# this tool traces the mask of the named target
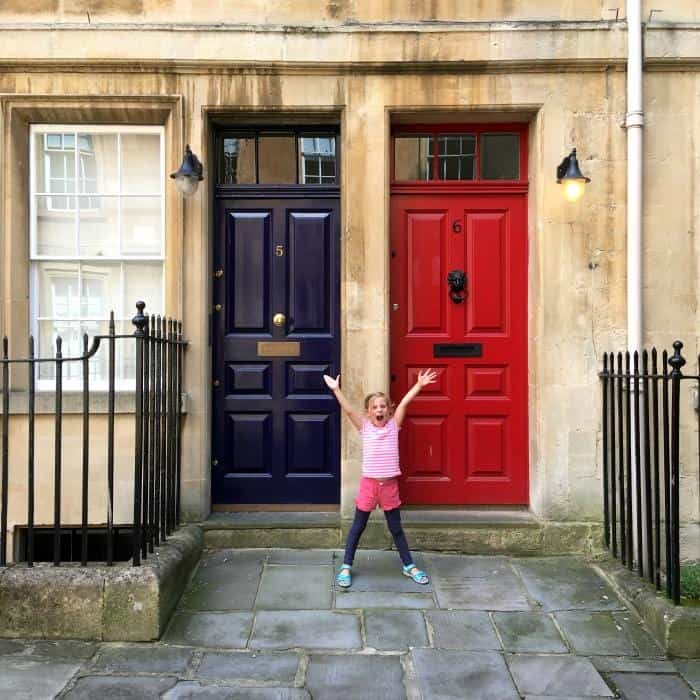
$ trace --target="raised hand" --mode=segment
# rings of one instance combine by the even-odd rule
[[[339,388],[339,384],[340,374],[334,380],[331,376],[323,374],[324,381],[331,391],[333,391]]]
[[[419,371],[417,378],[417,384],[422,388],[426,386],[435,382],[437,377],[437,372],[431,369],[427,369],[425,370]]]

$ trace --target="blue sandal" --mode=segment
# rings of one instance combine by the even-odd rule
[[[352,585],[351,566],[343,565],[340,570],[336,578],[337,586],[344,588],[348,588]]]
[[[413,564],[408,565],[403,567],[403,575],[404,575],[410,578],[416,583],[423,585],[429,584],[429,578],[426,573],[419,569]]]

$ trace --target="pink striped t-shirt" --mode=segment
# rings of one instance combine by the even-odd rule
[[[378,479],[394,477],[401,474],[399,459],[399,446],[398,439],[399,429],[394,418],[390,418],[384,427],[375,427],[370,420],[365,419],[359,432],[362,438],[363,446],[363,453],[362,476]]]

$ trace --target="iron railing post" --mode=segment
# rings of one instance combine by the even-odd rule
[[[680,530],[679,507],[680,475],[679,452],[680,426],[680,383],[682,375],[681,369],[686,363],[680,352],[684,344],[678,340],[673,343],[674,354],[669,361],[672,368],[671,375],[671,392],[672,396],[671,417],[671,513],[672,526],[671,551],[672,598],[675,604],[680,604]]]
[[[141,553],[142,464],[143,448],[143,356],[146,319],[143,313],[145,306],[143,301],[136,302],[137,312],[132,321],[136,329],[134,333],[136,348],[135,378],[136,382],[135,403],[136,414],[135,423],[134,476],[133,532],[133,550],[132,557],[134,566],[140,565]]]

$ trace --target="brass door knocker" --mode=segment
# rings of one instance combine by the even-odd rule
[[[457,269],[449,272],[447,278],[448,285],[450,292],[450,299],[456,304],[461,303],[464,299],[464,294],[466,294],[467,279],[466,274],[461,270]]]

